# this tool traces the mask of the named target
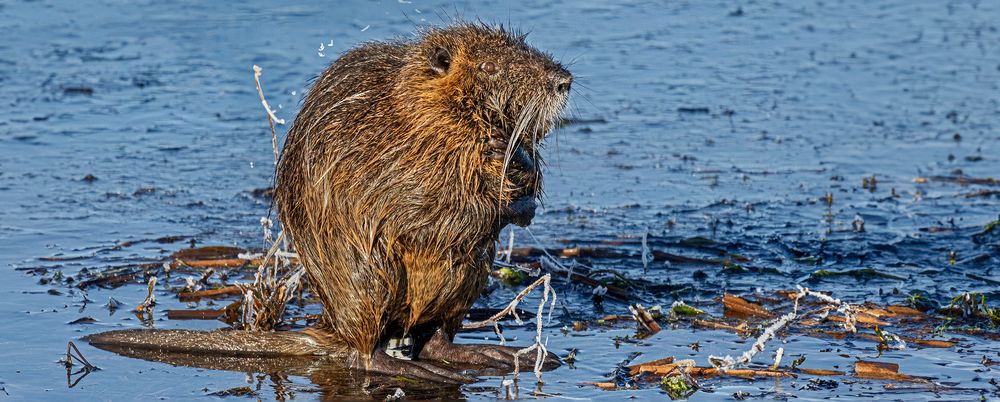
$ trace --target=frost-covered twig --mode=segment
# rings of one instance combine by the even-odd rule
[[[561,265],[556,258],[551,255],[545,248],[537,237],[533,233],[529,228],[523,229],[530,235],[535,242],[538,247],[548,259],[551,264],[563,271],[567,271],[568,269]]]
[[[272,142],[275,160],[275,165],[277,165],[279,158],[275,128],[274,127],[274,123],[285,124],[285,120],[277,118],[273,111],[266,100],[261,87],[260,80],[262,69],[258,66],[254,64],[253,69],[256,86],[261,102],[267,113],[269,125],[272,133]]]
[[[505,254],[504,258],[506,263],[510,263],[513,251],[514,243],[514,233],[513,226],[510,226],[508,234],[508,244],[504,254]]]
[[[235,285],[243,292],[243,300],[241,305],[243,329],[253,331],[265,331],[270,330],[281,321],[287,303],[296,293],[302,285],[302,279],[305,273],[304,267],[300,265],[295,269],[284,276],[280,280],[274,279],[273,274],[263,276],[261,282],[247,283],[239,283]]]
[[[813,296],[822,301],[836,306],[838,312],[842,313],[845,317],[844,327],[846,331],[854,333],[857,332],[856,324],[857,320],[852,305],[841,301],[825,294],[809,290],[810,289],[799,286],[798,287],[799,292],[795,296],[795,306],[797,310],[798,300],[802,297],[807,296]]]
[[[551,274],[546,274],[524,289],[502,310],[485,320],[471,323],[463,324],[462,329],[477,329],[493,325],[501,320],[508,315],[512,315],[518,324],[523,324],[523,322],[517,314],[516,309],[517,305],[534,289],[539,286],[544,284],[543,300],[547,300],[547,295],[551,292],[553,295],[553,306],[555,302],[554,293],[551,289],[550,281],[551,279]],[[550,308],[549,319],[551,319],[551,310]],[[537,318],[541,319],[541,315]],[[544,301],[543,303],[539,305],[544,305]]]
[[[567,280],[572,280],[574,273],[574,269],[577,265],[576,261],[572,259],[570,266],[568,267],[560,263],[555,257],[551,255],[541,243],[539,239],[532,233],[530,229],[526,228],[524,229],[531,237],[540,251],[545,255],[541,258],[539,258],[539,265],[541,269],[550,272],[565,273]]]
[[[773,339],[778,331],[782,329],[791,321],[797,317],[796,313],[793,311],[782,316],[765,329],[763,333],[759,336],[750,349],[742,354],[739,359],[735,359],[728,355],[722,358],[711,356],[709,358],[710,363],[721,371],[726,371],[738,365],[744,365],[749,363],[756,354],[764,350],[766,343]]]
[[[780,365],[783,356],[784,350],[782,347],[779,347],[776,352],[775,354],[775,358],[774,362],[771,367],[772,371],[773,370],[777,369]]]
[[[802,297],[809,296],[815,297],[826,303],[836,305],[839,311],[845,315],[844,329],[851,332],[856,332],[856,318],[853,312],[853,307],[849,304],[821,293],[812,291],[799,285],[798,293],[794,294],[793,311],[781,316],[765,329],[748,351],[744,352],[738,360],[728,355],[724,357],[709,356],[709,362],[715,367],[722,371],[731,369],[738,365],[747,365],[756,354],[764,350],[765,344],[775,337],[776,333],[798,317],[797,310],[799,301]],[[781,359],[779,353],[775,365]]]
[[[297,254],[282,250],[286,236],[283,230],[271,241],[269,236],[265,235],[265,242],[270,241],[268,252],[264,254],[252,283],[241,283],[235,284],[243,294],[241,322],[244,329],[254,331],[269,330],[279,323],[284,312],[286,304],[295,294],[302,285],[302,279],[305,273],[304,267],[300,264],[294,266],[289,258],[297,258]],[[262,218],[261,222],[266,234],[269,230],[270,221]],[[278,280],[278,273],[283,267],[286,272],[282,278]]]
[[[273,243],[272,233],[272,229],[273,223],[269,217],[262,217],[260,220],[260,224],[262,225],[263,231],[263,247],[268,247],[269,244]]]
[[[544,307],[549,298],[550,292],[552,296],[549,312],[549,319],[551,319],[551,314],[556,301],[556,296],[550,285],[551,274],[547,274],[539,280],[543,280],[545,285],[542,295],[542,299],[539,304],[536,319],[536,335],[534,343],[530,346],[517,351],[514,355],[514,364],[513,379],[516,382],[520,370],[519,363],[520,356],[525,355],[535,350],[536,354],[535,363],[533,369],[537,382],[541,382],[541,371],[548,353],[546,343],[542,343],[543,315]]]
[[[493,325],[499,336],[500,332],[497,323],[506,316],[511,315],[519,325],[524,323],[516,312],[517,306],[531,291],[539,286],[544,285],[536,316],[536,334],[534,343],[530,346],[519,350],[514,354],[514,369],[513,376],[516,381],[519,371],[519,361],[520,357],[536,351],[536,358],[533,370],[538,381],[541,382],[541,370],[548,352],[542,337],[543,321],[550,320],[557,298],[556,294],[551,286],[551,274],[546,274],[524,289],[502,310],[485,320],[473,323],[463,324],[463,329],[475,329]],[[544,318],[544,309],[546,304],[550,305],[547,319]],[[501,334],[501,344],[505,343]]]
[[[241,319],[243,328],[247,330],[270,330],[281,321],[287,303],[301,286],[305,271],[302,265],[293,266],[291,258],[298,258],[297,254],[288,251],[289,243],[283,227],[279,224],[279,233],[276,238],[272,238],[272,222],[268,215],[260,220],[263,230],[263,247],[268,250],[261,260],[253,282],[235,284],[243,294]],[[265,98],[260,81],[262,69],[258,66],[253,65],[254,78],[260,101],[266,112],[272,136],[272,144],[275,166],[279,163],[279,152],[277,146],[277,138],[274,124],[284,124],[285,120],[277,118]],[[240,254],[240,258],[249,259],[260,254],[246,255]],[[279,281],[277,272],[282,269],[286,270],[284,275]]]

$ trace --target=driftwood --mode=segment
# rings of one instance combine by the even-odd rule
[[[222,296],[237,295],[241,294],[241,290],[236,286],[227,286],[219,288],[190,292],[183,292],[178,294],[179,299],[182,301],[196,301],[205,298],[210,298]]]

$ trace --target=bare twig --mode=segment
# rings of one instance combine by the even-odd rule
[[[69,340],[67,348],[67,354],[63,364],[65,365],[67,372],[67,385],[69,388],[73,388],[85,377],[94,371],[100,370],[100,368],[90,363],[83,355],[73,342]],[[73,359],[84,365],[83,368],[74,372],[72,370],[73,365]],[[74,382],[73,376],[82,373]]]
[[[219,288],[198,291],[178,293],[178,296],[181,301],[196,301],[202,298],[208,298],[227,295],[239,294],[240,290],[237,286],[233,285]]]
[[[84,365],[85,368],[92,370],[99,369],[89,362],[83,355],[77,347],[72,341],[68,341],[66,361],[64,362],[68,368],[69,367],[73,366],[73,360],[77,361]]]

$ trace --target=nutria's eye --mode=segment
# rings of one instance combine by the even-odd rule
[[[450,66],[451,60],[451,56],[448,50],[442,47],[438,47],[431,58],[430,63],[431,68],[437,73],[442,75],[446,73]]]
[[[491,75],[495,74],[498,70],[498,69],[495,63],[488,61],[486,62],[485,62],[480,66],[481,70]]]

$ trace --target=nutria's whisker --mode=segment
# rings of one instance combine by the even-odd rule
[[[500,190],[498,200],[501,207],[504,199],[504,189],[507,178],[507,173],[514,150],[518,148],[522,136],[528,125],[532,121],[531,117],[536,113],[539,98],[536,94],[522,110],[518,117],[515,127],[507,144],[500,179]]]

